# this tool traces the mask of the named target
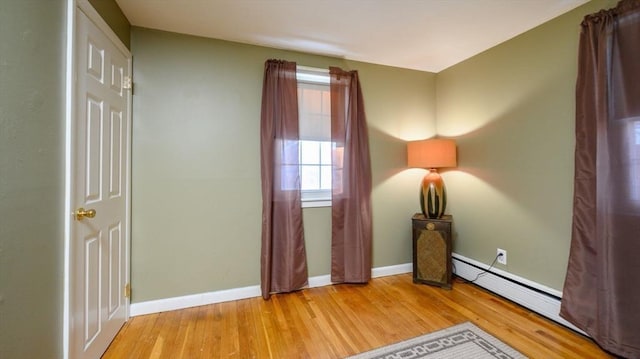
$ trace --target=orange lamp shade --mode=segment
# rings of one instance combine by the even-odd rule
[[[446,139],[430,139],[426,140],[414,141],[408,142],[407,149],[408,167],[429,168],[435,168],[456,167],[457,165],[456,145],[454,140]]]

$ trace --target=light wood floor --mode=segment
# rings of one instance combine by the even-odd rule
[[[103,357],[108,358],[331,358],[340,358],[438,330],[467,321],[475,324],[531,358],[611,358],[589,339],[471,284],[455,283],[451,291],[429,286],[413,284],[410,273],[373,279],[368,285],[339,285],[314,288],[288,294],[275,295],[268,301],[258,298],[254,298],[150,315],[135,317],[127,322]]]

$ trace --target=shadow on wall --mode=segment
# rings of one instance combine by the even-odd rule
[[[486,263],[492,263],[496,247],[508,248],[515,261],[509,267],[510,272],[556,288],[560,287],[562,280],[557,274],[563,271],[570,232],[573,188],[573,154],[574,148],[573,117],[570,111],[562,111],[572,104],[555,104],[556,98],[550,99],[549,90],[541,88],[500,116],[486,122],[483,126],[456,138],[459,158],[457,169],[448,171],[443,174],[448,187],[449,209],[459,221],[454,229],[454,251]]]
[[[370,153],[372,164],[372,183],[374,188],[401,172],[407,169],[406,154],[406,141],[393,136],[374,127],[368,127],[369,133]]]
[[[524,209],[533,217],[538,217],[541,222],[548,223],[554,217],[566,215],[566,210],[571,207],[573,176],[573,153],[574,145],[573,120],[551,110],[541,111],[542,103],[546,95],[541,91],[529,96],[527,101],[512,107],[510,112],[505,113],[481,127],[457,138],[459,158],[458,170],[465,172],[481,180],[502,194],[514,204]],[[456,190],[464,191],[464,187]]]

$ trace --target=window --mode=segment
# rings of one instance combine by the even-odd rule
[[[329,76],[328,71],[298,67],[297,73],[298,87],[299,127],[300,136],[299,151],[299,158],[303,207],[329,206],[331,198],[332,176],[331,108],[330,103]]]
[[[640,117],[633,117],[628,120],[629,146],[629,160],[630,162],[628,171],[630,199],[634,202],[636,206],[640,205]]]

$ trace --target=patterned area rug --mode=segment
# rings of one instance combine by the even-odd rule
[[[520,353],[471,323],[467,322],[455,326],[398,343],[376,349],[349,357],[348,359],[414,359],[418,358],[439,359],[490,359],[527,358]]]

